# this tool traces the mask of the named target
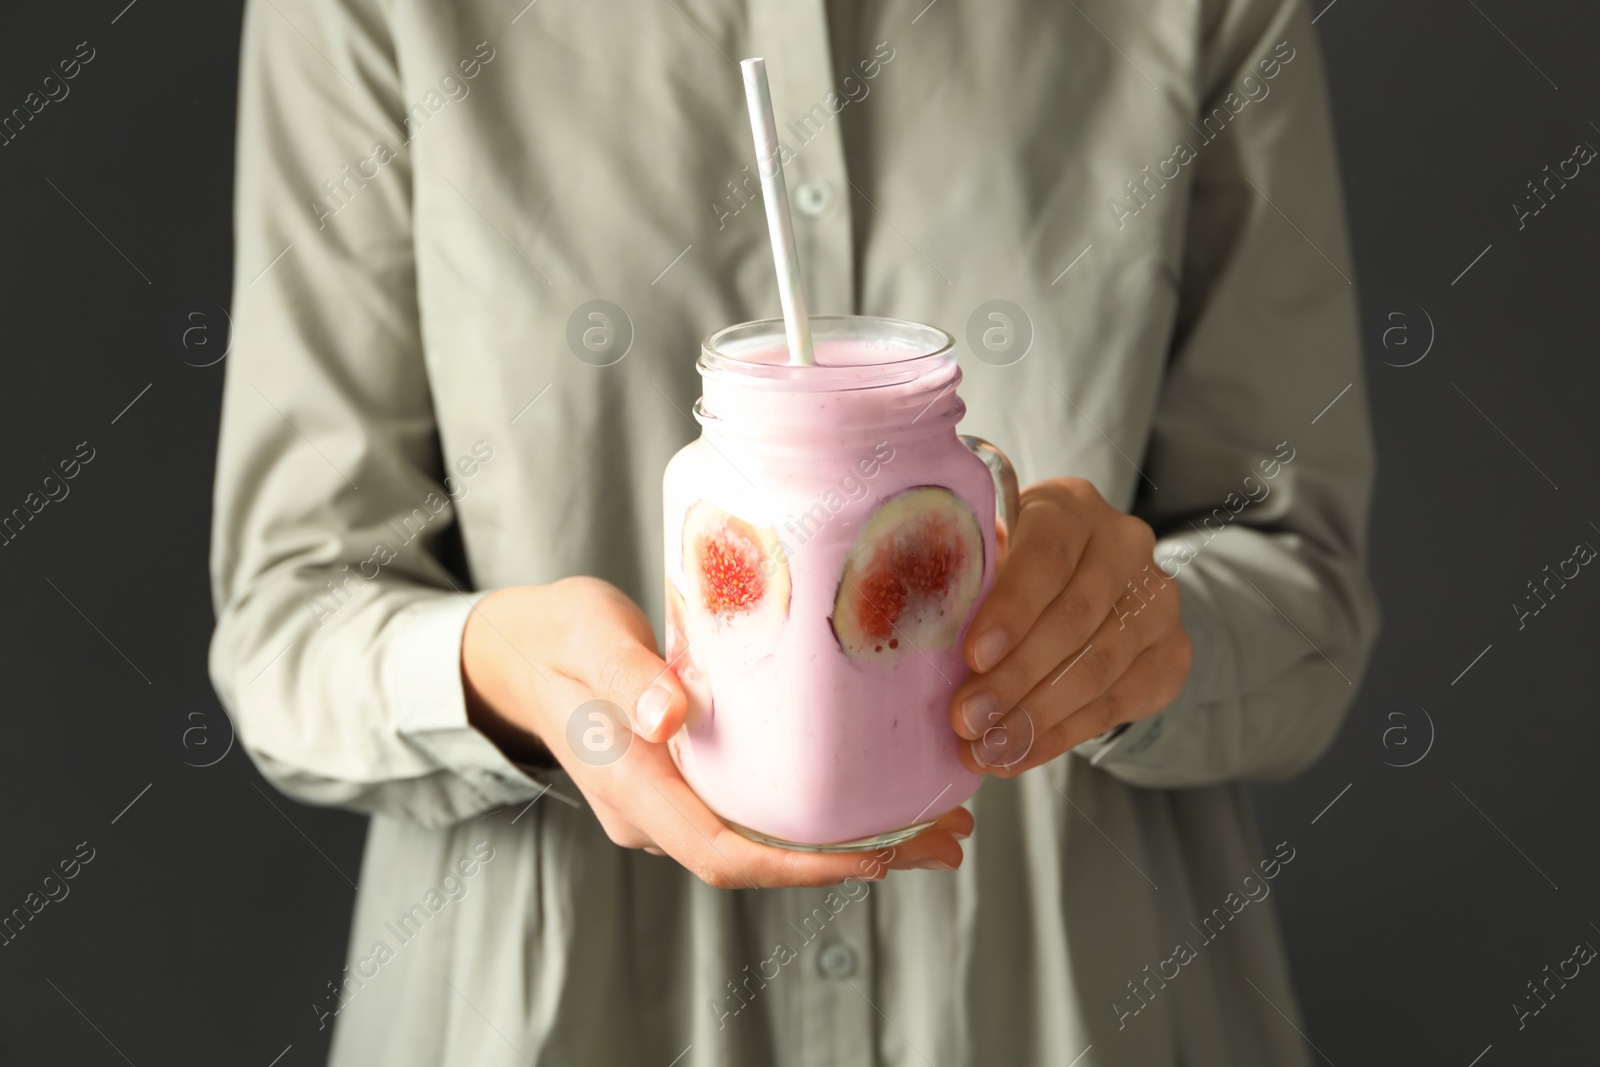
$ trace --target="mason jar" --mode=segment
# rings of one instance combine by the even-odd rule
[[[694,410],[702,435],[675,455],[664,473],[667,658],[690,696],[689,719],[668,746],[688,785],[730,826],[756,840],[792,849],[851,852],[907,839],[971,796],[981,779],[961,765],[949,711],[952,695],[968,674],[961,646],[976,607],[994,582],[997,494],[1009,519],[1015,515],[1017,492],[1011,465],[993,445],[955,432],[963,413],[953,338],[935,327],[882,317],[813,317],[815,365],[790,365],[782,320],[735,324],[708,337],[698,361],[703,393]]]

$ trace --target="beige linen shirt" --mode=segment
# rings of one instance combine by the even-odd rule
[[[415,1065],[1222,1065],[1306,1063],[1297,1009],[1268,893],[1304,843],[1259,842],[1240,780],[1290,776],[1319,756],[1340,725],[1378,624],[1363,565],[1372,460],[1350,267],[1320,56],[1301,0],[1126,0],[840,3],[792,0],[274,0],[247,5],[239,121],[234,322],[216,486],[212,674],[254,764],[290,797],[371,813],[346,973],[307,982],[307,1033],[332,1024],[334,1064]],[[1198,655],[1183,696],[1157,716],[1010,781],[989,780],[970,803],[977,825],[958,873],[907,872],[841,890],[713,891],[668,860],[613,846],[564,774],[519,767],[467,723],[459,674],[459,636],[477,590],[596,574],[626,590],[661,624],[661,471],[692,436],[698,340],[719,326],[778,314],[737,59],[764,54],[785,147],[805,284],[815,312],[887,315],[933,323],[959,337],[967,431],[1004,446],[1025,481],[1076,474],[1156,527]],[[593,300],[622,309],[583,347]]]

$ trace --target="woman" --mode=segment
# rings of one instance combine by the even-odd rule
[[[1151,11],[1116,5],[643,2],[620,5],[409,0],[279,0],[247,9],[239,127],[235,331],[217,476],[213,676],[252,760],[289,796],[372,813],[346,975],[310,993],[316,1027],[335,1025],[334,1064],[1306,1063],[1281,945],[1265,898],[1296,843],[1258,844],[1240,779],[1292,775],[1327,747],[1353,694],[1377,625],[1362,562],[1372,466],[1346,245],[1320,58],[1299,0],[1158,0]],[[1005,446],[1028,486],[1003,567],[963,646],[975,674],[952,698],[951,721],[968,752],[998,714],[1030,730],[1027,758],[992,772],[975,799],[893,854],[822,856],[767,849],[726,830],[678,778],[663,746],[684,716],[683,690],[656,650],[661,608],[660,471],[692,436],[698,339],[777,308],[736,59],[768,57],[812,311],[888,315],[941,325],[961,338],[968,429]],[[601,698],[627,711],[632,732],[621,760],[593,766],[569,739],[575,709]]]

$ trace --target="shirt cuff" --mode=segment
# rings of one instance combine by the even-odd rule
[[[529,801],[546,787],[507,757],[490,739],[469,723],[460,664],[463,631],[470,613],[485,593],[433,596],[406,607],[393,620],[382,678],[396,733],[482,798],[477,811],[457,813],[464,817],[494,808]]]

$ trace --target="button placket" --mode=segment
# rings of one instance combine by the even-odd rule
[[[877,1016],[869,999],[873,984],[870,944],[872,895],[877,887],[867,882],[821,890],[802,890],[798,895],[802,916],[792,927],[813,938],[802,951],[810,958],[802,1010],[806,1013],[807,1053],[831,1065],[867,1065],[875,1062]]]
[[[844,885],[824,888],[791,888],[763,894],[759,902],[760,942],[786,946],[794,955],[774,982],[783,984],[783,994],[766,999],[775,1040],[782,1044],[795,1063],[811,1067],[871,1067],[876,1061],[878,1016],[869,998],[875,984],[871,939],[874,884],[853,879]]]
[[[795,234],[811,314],[853,313],[854,269],[850,205],[840,116],[827,107],[828,94],[836,92],[825,0],[752,0],[749,19],[751,55],[765,55],[780,145],[788,147],[784,167],[795,217]],[[873,985],[870,945],[870,883],[854,882],[847,888],[785,890],[767,897],[762,911],[765,936],[792,947],[800,958],[783,981],[796,983],[781,1002],[794,1013],[774,1020],[775,1033],[791,1037],[795,1063],[823,1067],[870,1067],[875,1061],[877,1014],[864,995]],[[850,954],[848,973],[836,978],[824,974],[820,960],[825,947],[836,942]],[[835,949],[828,964],[837,970],[843,959]],[[818,184],[827,186],[831,196],[819,195]]]
[[[829,95],[836,93],[825,0],[761,0],[751,6],[750,29],[753,54],[765,54],[780,144],[787,148],[785,172],[795,219],[795,234],[811,314],[845,314],[854,312],[854,263],[850,197],[844,155],[841,116],[828,106]]]

